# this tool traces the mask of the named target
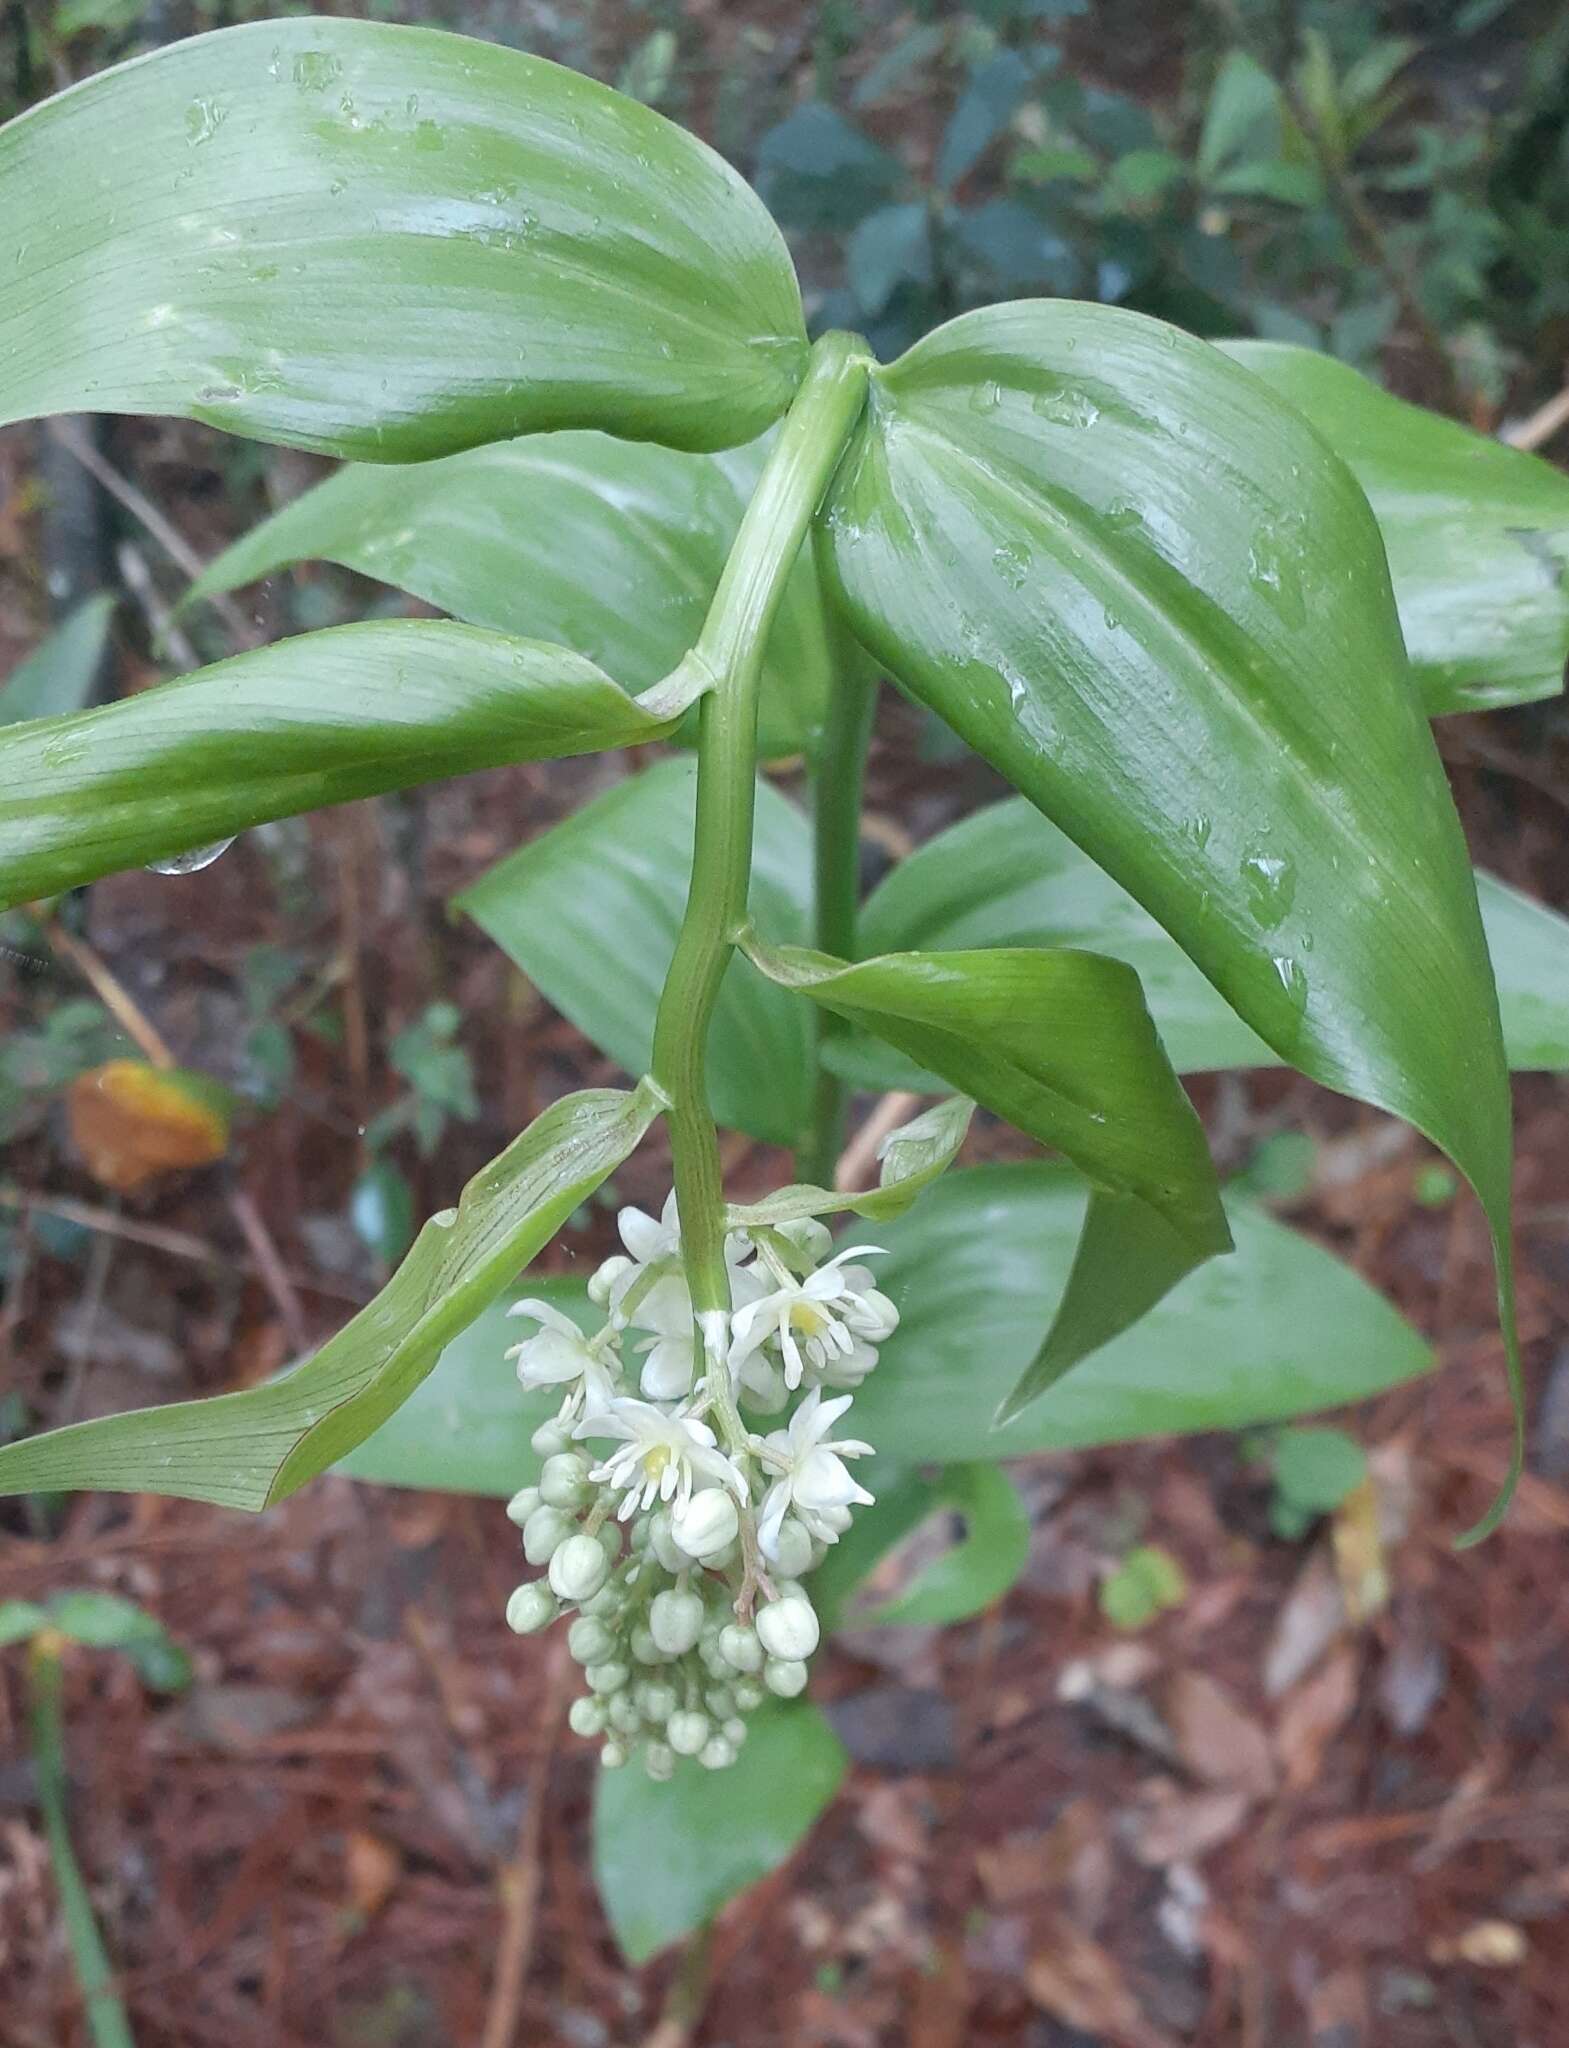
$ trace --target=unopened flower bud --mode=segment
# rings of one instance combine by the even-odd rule
[[[672,1575],[686,1568],[694,1561],[676,1542],[672,1530],[672,1519],[669,1509],[660,1509],[649,1520],[649,1546],[659,1564]]]
[[[807,1598],[783,1596],[764,1608],[757,1616],[756,1628],[759,1639],[771,1658],[790,1661],[809,1657],[817,1647],[820,1637],[820,1629],[817,1617]],[[556,1583],[552,1565],[552,1584]]]
[[[541,1503],[541,1492],[537,1486],[527,1486],[516,1492],[507,1505],[506,1512],[508,1519],[521,1529],[535,1508]]]
[[[609,1568],[603,1549],[595,1538],[582,1534],[575,1534],[566,1538],[552,1553],[549,1566],[550,1586],[562,1600],[572,1601],[589,1598],[599,1591],[607,1579]]]
[[[607,1307],[616,1281],[632,1269],[633,1261],[622,1253],[610,1256],[597,1268],[587,1283],[587,1292],[591,1301],[598,1307]]]
[[[744,1677],[736,1680],[732,1687],[737,1708],[742,1714],[754,1711],[763,1704],[766,1695],[764,1686],[755,1678]]]
[[[571,1535],[575,1526],[571,1518],[558,1508],[542,1503],[529,1516],[523,1530],[523,1551],[528,1562],[538,1566],[548,1564],[559,1546]]]
[[[590,1695],[574,1698],[568,1711],[568,1723],[573,1732],[586,1739],[592,1739],[602,1734],[606,1725],[606,1712],[603,1703],[596,1697]]]
[[[618,1691],[626,1685],[630,1676],[627,1664],[619,1661],[610,1661],[606,1663],[588,1666],[584,1673],[585,1681],[595,1694],[608,1695]]]
[[[564,1510],[581,1508],[587,1505],[593,1490],[588,1483],[589,1460],[579,1452],[570,1451],[552,1454],[544,1461],[539,1484],[539,1495],[546,1503]]]
[[[616,1769],[625,1765],[628,1757],[628,1749],[616,1740],[607,1740],[601,1747],[599,1754],[599,1762],[602,1769]]]
[[[762,1669],[765,1652],[755,1629],[745,1624],[731,1623],[724,1628],[719,1639],[720,1652],[727,1666],[735,1672],[754,1675]]]
[[[622,1536],[622,1524],[611,1519],[601,1525],[596,1538],[609,1564],[614,1564],[620,1555]]]
[[[650,1628],[645,1623],[633,1628],[630,1639],[631,1654],[637,1663],[648,1665],[666,1662],[666,1654],[660,1647]]]
[[[670,1589],[657,1595],[651,1604],[649,1612],[649,1629],[660,1650],[671,1657],[682,1655],[698,1642],[704,1623],[704,1603],[697,1594]]]
[[[671,1749],[678,1755],[697,1756],[710,1738],[711,1726],[708,1715],[696,1710],[680,1710],[670,1716],[666,1726],[666,1735]]]
[[[717,1719],[722,1721],[732,1714],[734,1707],[734,1697],[729,1687],[721,1684],[707,1688],[704,1693],[704,1703],[708,1711]]]
[[[698,1561],[707,1560],[735,1539],[739,1524],[739,1516],[735,1499],[727,1489],[713,1486],[695,1494],[672,1512],[671,1531],[675,1544]]]
[[[645,1720],[662,1727],[679,1705],[675,1688],[662,1681],[649,1679],[639,1682],[633,1691],[637,1705]]]
[[[727,1768],[735,1764],[737,1752],[733,1744],[722,1734],[713,1735],[699,1753],[699,1763],[708,1770],[718,1770]]]
[[[621,1613],[624,1603],[623,1590],[613,1582],[609,1582],[592,1599],[579,1603],[583,1615],[613,1623]]]
[[[570,1434],[552,1419],[539,1425],[531,1436],[531,1447],[542,1459],[571,1449]]]
[[[617,1646],[617,1638],[601,1619],[580,1615],[570,1626],[567,1638],[569,1652],[575,1661],[583,1665],[604,1662],[611,1659]]]
[[[734,1749],[738,1750],[747,1737],[748,1729],[746,1721],[737,1715],[729,1718],[724,1722],[721,1732]]]
[[[548,1626],[556,1617],[558,1611],[556,1600],[545,1586],[536,1581],[518,1586],[507,1601],[506,1624],[517,1634],[535,1633]]]
[[[769,1561],[773,1576],[795,1581],[810,1569],[813,1549],[812,1538],[803,1523],[788,1515],[780,1525],[775,1540],[775,1546]]]
[[[803,1660],[770,1657],[764,1669],[764,1683],[769,1691],[781,1698],[794,1698],[804,1690],[808,1681],[808,1667]]]
[[[609,1725],[617,1734],[635,1738],[642,1731],[643,1717],[630,1691],[622,1690],[610,1696],[606,1706],[606,1714]]]
[[[833,1240],[829,1229],[816,1218],[798,1218],[776,1226],[779,1235],[795,1247],[808,1269],[820,1265],[830,1256]]]
[[[649,1743],[644,1750],[644,1766],[649,1778],[657,1782],[667,1781],[673,1774],[675,1759],[672,1750],[664,1743]]]

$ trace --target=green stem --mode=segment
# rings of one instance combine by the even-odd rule
[[[855,958],[859,891],[859,851],[864,769],[876,701],[876,672],[843,623],[829,613],[828,626],[834,660],[831,692],[821,746],[815,762],[813,782],[815,945],[841,959]],[[802,1167],[805,1178],[830,1188],[842,1143],[846,1090],[843,1081],[822,1062],[823,1048],[850,1032],[850,1023],[833,1012],[813,1006],[817,1060],[813,1115]]]
[[[128,2018],[114,1986],[114,1972],[95,1919],[88,1890],[72,1847],[66,1813],[66,1774],[63,1743],[62,1669],[57,1637],[45,1630],[33,1639],[28,1658],[30,1728],[39,1799],[69,1947],[95,2048],[135,2048]]]
[[[747,508],[699,640],[688,660],[713,679],[699,709],[697,802],[692,877],[685,913],[657,1013],[652,1076],[666,1096],[686,1274],[706,1355],[723,1350],[722,1321],[731,1304],[724,1256],[724,1206],[717,1137],[706,1089],[706,1047],[714,1005],[747,906],[752,850],[758,692],[766,640],[790,569],[865,401],[869,355],[857,337],[830,333],[815,344],[811,364]],[[743,1434],[725,1374],[712,1373],[709,1385],[728,1439]]]

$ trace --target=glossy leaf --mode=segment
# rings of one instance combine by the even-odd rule
[[[1224,351],[1294,406],[1347,464],[1368,496],[1384,540],[1405,643],[1429,714],[1523,703],[1559,694],[1569,653],[1569,478],[1548,463],[1390,395],[1350,366],[1308,348],[1258,341],[1227,341]]]
[[[1016,1582],[1028,1558],[1030,1520],[1014,1484],[995,1463],[975,1463],[946,1467],[932,1490],[932,1509],[957,1511],[964,1528],[957,1541],[925,1564],[897,1595],[865,1611],[857,1611],[849,1618],[857,1627],[902,1625],[941,1626],[964,1620],[997,1603]]]
[[[796,1849],[838,1788],[848,1759],[821,1712],[805,1700],[767,1706],[748,1718],[748,1734],[734,1767],[710,1772],[691,1759],[678,1760],[673,1777],[662,1783],[649,1780],[635,1757],[627,1767],[596,1774],[593,1826],[593,1863],[598,1892],[619,1945],[628,1960],[637,1965],[706,1922],[732,1898],[780,1866]]]
[[[179,414],[255,437],[375,460],[415,460],[545,427],[588,426],[680,447],[716,448],[751,439],[784,411],[804,370],[805,342],[795,275],[777,228],[737,174],[692,135],[594,81],[518,51],[429,29],[306,16],[221,29],[106,71],[33,108],[0,132],[0,422],[68,410]]]
[[[879,1147],[880,1179],[875,1189],[852,1192],[803,1184],[783,1187],[755,1202],[728,1205],[726,1226],[739,1229],[767,1226],[838,1212],[850,1212],[867,1219],[883,1220],[903,1213],[926,1187],[951,1166],[967,1135],[975,1104],[961,1095],[936,1104],[889,1134]]]
[[[1135,974],[1122,963],[1073,950],[901,953],[849,965],[801,948],[768,949],[750,940],[746,954],[771,979],[878,1033],[903,1053],[1074,1162],[1094,1185],[1084,1249],[1019,1400],[1029,1399],[1124,1328],[1194,1265],[1229,1249],[1230,1241],[1202,1128],[1159,1046]]]
[[[987,309],[950,323],[884,371],[825,507],[825,563],[856,637],[1150,910],[1250,1026],[1285,1059],[1317,1080],[1406,1118],[1449,1153],[1480,1193],[1493,1231],[1510,1378],[1519,1387],[1509,1247],[1509,1098],[1496,1001],[1464,840],[1403,652],[1380,535],[1357,482],[1294,409],[1220,352],[1145,317],[1106,307],[1039,302]]]
[[[1381,1296],[1331,1255],[1243,1200],[1227,1203],[1236,1250],[1191,1274],[1143,1319],[1003,1429],[990,1428],[992,1413],[1033,1358],[1041,1328],[1056,1312],[1085,1217],[1086,1195],[1075,1175],[1060,1165],[1036,1163],[957,1170],[931,1189],[906,1216],[879,1228],[878,1283],[900,1307],[902,1322],[880,1349],[879,1365],[856,1393],[855,1430],[895,1461],[963,1462],[1211,1429],[1235,1430],[1363,1400],[1430,1368],[1430,1348]]]
[[[106,647],[116,599],[107,592],[86,598],[0,685],[0,727],[24,720],[66,714],[80,710],[88,698]]]
[[[307,1361],[280,1379],[252,1390],[83,1422],[0,1448],[0,1494],[84,1488],[161,1493],[256,1511],[287,1496],[370,1436],[412,1393],[448,1344],[542,1247],[573,1211],[633,1150],[657,1112],[651,1093],[587,1091],[558,1100],[463,1189],[458,1206],[431,1217],[389,1285]]]
[[[1029,803],[1018,798],[987,807],[932,839],[889,873],[864,906],[858,937],[865,952],[1032,945],[1081,947],[1124,960],[1137,970],[1152,1017],[1173,1065],[1181,1072],[1278,1064],[1278,1056],[1251,1031],[1148,913]],[[1569,921],[1480,871],[1474,877],[1498,989],[1506,1049],[1511,1067],[1561,1070],[1569,1066]],[[905,1086],[906,1066],[867,1040],[855,1047],[852,1070],[867,1086]]]
[[[690,760],[670,760],[617,785],[562,824],[521,848],[453,900],[499,944],[553,1005],[630,1074],[649,1066],[656,1007],[685,904],[692,857],[696,770]],[[708,1085],[718,1121],[774,1143],[793,1144],[806,1125],[812,1098],[810,1019],[805,1005],[761,982],[737,962],[722,986],[710,1037]],[[811,872],[810,830],[797,809],[765,783],[758,784],[751,901],[754,912],[772,929],[803,936],[807,912],[801,896]]]
[[[652,686],[676,667],[696,641],[744,509],[761,469],[767,441],[711,457],[618,441],[597,432],[525,436],[428,463],[349,466],[291,502],[220,555],[193,587],[186,602],[256,581],[299,559],[325,558],[404,589],[467,623],[572,647],[633,691]],[[769,638],[762,690],[760,742],[765,758],[814,746],[828,689],[829,657],[810,550],[801,551]]]
[[[244,654],[98,709],[0,730],[0,908],[225,839],[247,826],[354,798],[511,761],[550,758],[664,737],[691,697],[636,701],[591,663],[566,650],[441,621],[380,621],[304,635]]]

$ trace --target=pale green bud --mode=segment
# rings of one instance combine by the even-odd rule
[[[744,1677],[736,1680],[731,1689],[738,1709],[741,1713],[753,1712],[762,1705],[766,1696],[765,1687],[754,1678]]]
[[[745,1624],[731,1623],[724,1628],[719,1639],[720,1652],[729,1669],[746,1674],[756,1674],[762,1669],[765,1652],[755,1629]]]
[[[582,1696],[573,1700],[568,1711],[568,1723],[574,1733],[586,1739],[591,1739],[603,1734],[606,1724],[606,1711],[603,1702],[592,1696]]]
[[[622,1525],[612,1519],[602,1524],[597,1534],[597,1539],[608,1563],[613,1564],[619,1557],[622,1539]]]
[[[655,1513],[649,1522],[649,1546],[659,1564],[673,1575],[689,1567],[693,1561],[674,1539],[670,1511],[662,1508]]]
[[[606,1713],[609,1724],[617,1734],[634,1737],[641,1733],[643,1717],[630,1690],[624,1690],[611,1695],[607,1704]]]
[[[809,1657],[818,1646],[820,1629],[816,1614],[806,1597],[783,1596],[771,1603],[758,1614],[756,1624],[758,1637],[770,1658],[789,1662]]]
[[[610,1660],[616,1650],[618,1639],[613,1631],[597,1618],[581,1615],[570,1625],[567,1638],[570,1655],[580,1664],[586,1665]]]
[[[609,1568],[603,1549],[593,1536],[574,1534],[561,1543],[552,1553],[549,1566],[550,1585],[562,1600],[575,1601],[592,1597],[605,1584]]]
[[[736,1500],[726,1488],[713,1487],[692,1495],[689,1501],[671,1512],[671,1534],[677,1546],[699,1561],[709,1560],[734,1541],[740,1523]]]
[[[649,1778],[658,1782],[666,1781],[673,1775],[675,1760],[672,1750],[666,1744],[650,1742],[644,1750],[644,1765]]]
[[[553,1419],[538,1426],[533,1433],[531,1439],[532,1448],[542,1459],[568,1450],[571,1446],[570,1434]]]
[[[589,1600],[579,1603],[584,1616],[611,1622],[621,1614],[624,1603],[622,1589],[614,1584],[608,1584]]]
[[[526,1634],[537,1632],[546,1627],[557,1617],[557,1604],[550,1591],[537,1581],[518,1586],[507,1601],[506,1623],[515,1633]]]
[[[723,1734],[716,1734],[710,1738],[699,1753],[699,1763],[708,1770],[718,1770],[727,1768],[735,1764],[737,1752],[734,1746]]]
[[[706,1689],[704,1695],[704,1703],[710,1713],[721,1721],[733,1712],[734,1698],[731,1689],[724,1685],[716,1685]]]
[[[630,1674],[626,1664],[617,1660],[587,1667],[584,1674],[585,1680],[594,1693],[606,1695],[616,1692],[627,1684]]]
[[[703,1748],[711,1735],[711,1725],[707,1715],[697,1710],[680,1710],[670,1715],[666,1727],[666,1733],[670,1748],[679,1755],[696,1756]]]
[[[587,1283],[587,1292],[591,1301],[597,1306],[603,1308],[608,1306],[613,1286],[620,1277],[631,1270],[633,1261],[624,1254],[615,1254],[606,1259],[595,1271]]]
[[[677,1709],[678,1697],[674,1687],[659,1680],[643,1680],[635,1686],[634,1695],[641,1714],[650,1722],[662,1726]]]
[[[589,1461],[579,1452],[569,1451],[551,1455],[544,1461],[539,1484],[539,1496],[550,1505],[563,1509],[580,1509],[588,1503],[593,1490],[588,1483]]]
[[[528,1562],[535,1565],[547,1565],[558,1547],[573,1533],[574,1522],[558,1508],[543,1503],[532,1511],[523,1528],[523,1551]]]
[[[649,1611],[649,1629],[660,1650],[672,1657],[681,1655],[695,1646],[701,1635],[704,1619],[704,1605],[700,1597],[694,1593],[670,1589],[655,1596]]]
[[[631,1655],[640,1664],[658,1664],[667,1661],[666,1656],[649,1628],[640,1623],[632,1632],[630,1640]]]
[[[608,1740],[602,1744],[599,1754],[600,1766],[605,1769],[616,1769],[625,1765],[628,1757],[628,1749],[617,1741]]]
[[[746,1721],[738,1716],[732,1716],[724,1722],[721,1732],[734,1749],[738,1750],[748,1734],[748,1727]]]
[[[764,1683],[769,1691],[781,1698],[794,1698],[804,1690],[808,1681],[807,1664],[801,1660],[770,1657],[764,1669]]]
[[[775,1577],[792,1581],[798,1579],[811,1568],[813,1544],[810,1534],[801,1522],[788,1515],[782,1522],[778,1532],[776,1553],[769,1561],[771,1572]]]
[[[541,1492],[537,1486],[527,1486],[517,1491],[507,1505],[506,1512],[508,1519],[521,1529],[535,1508],[540,1504]]]

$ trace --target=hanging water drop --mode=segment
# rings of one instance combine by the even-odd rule
[[[234,842],[235,834],[215,842],[146,864],[147,872],[176,876],[197,873],[213,864]]]

